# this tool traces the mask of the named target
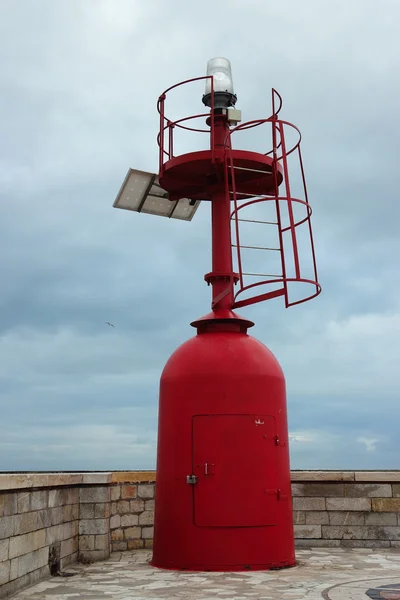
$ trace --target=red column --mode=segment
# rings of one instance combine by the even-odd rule
[[[226,115],[214,115],[214,141],[216,168],[221,177],[220,185],[216,186],[211,198],[212,212],[212,272],[206,276],[206,280],[212,285],[213,291],[212,295],[213,309],[220,308],[231,309],[233,304],[233,272],[231,238],[231,224],[230,220],[231,206],[229,188],[226,181],[225,164],[225,154],[227,146],[229,133],[229,125]]]

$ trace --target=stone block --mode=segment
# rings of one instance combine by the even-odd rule
[[[292,483],[292,495],[298,497],[296,496],[305,497],[344,497],[344,483],[334,483],[324,482],[320,483],[314,482],[316,483]]]
[[[294,511],[293,514],[293,523],[297,525],[302,525],[306,523],[306,512],[304,511]]]
[[[145,509],[145,502],[141,499],[135,499],[137,500],[132,500],[130,503],[130,512],[133,513],[139,513],[144,511]]]
[[[0,541],[0,563],[7,560],[9,556],[8,557],[9,547],[9,539],[5,539]]]
[[[128,550],[132,550],[139,549],[143,548],[145,545],[145,540],[140,539],[136,539],[132,540],[129,540],[127,543]],[[146,540],[147,541],[149,542],[150,541],[152,542],[152,540]]]
[[[100,487],[92,487],[84,488],[80,489],[80,503],[102,503],[110,501],[110,489],[104,486]]]
[[[357,540],[375,540],[379,538],[378,528],[371,526],[322,526],[322,536],[324,539]]]
[[[365,515],[365,524],[368,525],[392,526],[396,526],[398,524],[397,519],[397,513],[388,513],[384,512],[380,513],[376,512],[372,512]]]
[[[400,498],[372,498],[372,510],[376,512],[400,512]]]
[[[390,543],[390,547],[393,548],[400,548],[400,541],[391,541]]]
[[[154,499],[152,500],[146,500],[145,503],[145,510],[154,511],[155,506],[155,502]]]
[[[68,500],[69,492],[68,488],[62,488],[64,489],[54,490],[49,490],[49,495],[48,504],[49,508],[53,508],[57,506],[64,506],[68,504]],[[54,497],[52,492],[56,492],[56,496]],[[78,500],[79,502],[79,497]]]
[[[46,529],[46,545],[50,545],[63,539],[64,539],[63,533],[64,533],[63,525],[61,524],[59,525],[54,526],[47,528]],[[71,537],[73,536],[68,536]]]
[[[392,497],[392,487],[390,484],[368,483],[354,483],[352,484],[344,484],[345,492],[345,497],[362,498],[370,498],[377,497],[381,498],[386,497]]]
[[[127,549],[127,542],[125,541],[112,541],[111,546],[112,552],[122,551],[126,551]]]
[[[124,537],[126,540],[137,539],[141,537],[141,528],[139,527],[129,527],[125,529],[124,530]]]
[[[9,538],[14,535],[15,529],[15,520],[18,516],[6,516],[0,518],[0,540],[3,539]]]
[[[90,561],[90,562],[94,562],[102,560],[109,558],[110,553],[109,550],[95,550],[80,552],[80,560],[85,562]]]
[[[0,586],[4,585],[5,584],[10,581],[11,560],[6,560],[8,561],[1,562],[0,565]]]
[[[121,488],[121,498],[124,499],[132,499],[136,498],[137,494],[137,486],[135,485],[122,485]]]
[[[152,549],[153,547],[153,540],[151,539],[146,539],[148,540],[144,540],[144,541],[145,546],[143,546],[147,549]]]
[[[66,490],[66,499],[65,497],[66,504],[78,504],[79,502],[79,489],[77,488],[69,488],[71,489]]]
[[[129,471],[127,472],[113,472],[111,478],[113,483],[121,483],[154,482],[156,478],[156,474],[155,471]]]
[[[111,531],[111,541],[113,542],[122,541],[124,538],[124,534],[122,529],[116,529]]]
[[[50,512],[54,509],[46,508],[48,509],[38,510],[37,513],[37,527],[40,528],[46,528],[51,526],[52,524],[52,513]],[[33,513],[29,513],[27,514],[31,514]]]
[[[11,518],[15,518],[15,529],[14,531],[15,535],[20,535],[34,531],[39,528],[38,521],[38,512],[30,512],[28,513],[24,513]]]
[[[354,471],[291,471],[291,481],[297,482],[298,481],[310,482],[313,481],[354,481],[355,477]]]
[[[380,482],[389,482],[387,483],[396,482],[400,482],[400,471],[360,471],[355,473],[355,481]]]
[[[78,538],[76,535],[76,537],[65,540],[62,541],[60,547],[60,557],[63,558],[70,555],[74,553],[78,550]]]
[[[116,501],[120,499],[121,497],[121,489],[120,485],[115,485],[110,488],[110,493],[111,501]]]
[[[46,566],[40,568],[33,572],[27,574],[18,579],[16,579],[5,584],[1,588],[1,598],[8,598],[9,596],[42,580],[48,578],[49,574],[49,569],[48,565],[44,565]]]
[[[63,504],[63,500],[62,491],[64,490],[55,489],[57,490],[49,490],[48,501],[48,506],[51,508],[59,506]]]
[[[121,525],[121,517],[118,515],[113,515],[110,519],[110,528],[112,529],[116,529],[120,527]]]
[[[94,550],[95,538],[95,536],[91,535],[80,535],[78,539],[79,539],[79,551]]]
[[[306,522],[304,522],[308,525],[324,525],[329,524],[329,515],[327,511],[309,511],[305,512],[306,518]]]
[[[72,521],[74,522],[69,522],[65,523],[62,525],[63,531],[63,535],[62,539],[68,539],[75,536],[79,534],[79,525],[78,521]]]
[[[32,487],[32,482],[31,477],[27,474],[0,474],[0,490],[14,490],[22,488],[28,488]]]
[[[154,493],[155,489],[154,485],[144,484],[139,484],[138,487],[138,494],[140,498],[154,498]]]
[[[322,511],[326,509],[326,502],[325,498],[321,498],[315,497],[315,498],[293,497],[293,510],[313,510]]]
[[[109,519],[92,519],[90,520],[84,519],[79,521],[79,535],[95,535],[104,534],[108,533],[109,527]]]
[[[321,525],[294,525],[294,534],[295,538],[311,538],[316,539],[321,538],[322,534],[321,529]]]
[[[327,498],[326,502],[326,506],[327,510],[336,511],[371,511],[371,500],[368,498]]]
[[[339,540],[314,539],[297,538],[295,541],[295,548],[318,548],[320,547],[325,548],[336,548],[341,546],[341,541]]]
[[[378,535],[380,539],[387,540],[394,540],[399,541],[400,539],[400,527],[394,526],[396,527],[384,526],[382,527],[377,527],[378,531]]]
[[[95,505],[95,518],[109,518],[110,516],[110,503],[100,503]]]
[[[142,536],[140,536],[144,539],[153,539],[154,535],[154,527],[143,527],[142,530]]]
[[[51,525],[55,525],[73,520],[73,505],[67,505],[58,507],[48,509],[50,513],[51,517]],[[84,507],[87,505],[81,505]]]
[[[4,516],[11,516],[17,513],[17,494],[10,492],[8,493],[0,493],[0,518]]]
[[[98,550],[110,550],[110,538],[108,534],[104,535],[96,535],[95,538],[95,549]]]
[[[118,512],[118,503],[116,502],[112,502],[111,505],[110,510],[110,514],[113,515],[117,514]]]
[[[124,527],[129,527],[138,525],[139,519],[138,515],[135,515],[130,514],[126,515],[121,516],[121,526]]]
[[[16,579],[24,575],[42,567],[48,564],[49,551],[47,547],[40,549],[35,551],[18,557],[11,560],[11,567],[10,580]]]
[[[145,511],[139,515],[139,524],[142,525],[153,525],[154,523],[154,511]]]
[[[392,487],[392,492],[393,497],[397,497],[396,498],[400,497],[400,484],[394,484]]]
[[[334,526],[347,525],[365,525],[365,515],[370,513],[359,512],[355,511],[328,511],[329,519],[329,524]]]
[[[85,484],[109,484],[112,480],[112,472],[99,472],[97,473],[93,472],[91,473],[84,473],[82,483]]]
[[[95,504],[93,503],[84,503],[86,504],[81,504],[79,518],[82,519],[93,519],[95,515]]]
[[[130,502],[126,500],[121,500],[117,502],[117,508],[118,514],[128,514],[130,511]]]
[[[22,491],[24,492],[19,492],[17,495],[17,512],[20,513],[29,512],[31,503],[30,500],[31,496],[31,492],[29,491]]]
[[[30,497],[31,505],[31,510],[34,511],[41,510],[47,508],[48,504],[48,490],[42,490],[38,491],[35,491],[31,493],[31,499]]]
[[[44,547],[46,544],[46,531],[43,529],[34,532],[18,536],[15,536],[10,539],[9,552],[9,558],[12,559],[19,556],[30,553],[34,551]]]
[[[340,545],[344,548],[365,548],[369,549],[382,548],[390,548],[390,542],[383,540],[373,540],[367,539],[369,540],[341,540]]]
[[[73,520],[77,520],[79,517],[79,504],[73,504],[72,507],[72,518]],[[83,504],[82,506],[84,506]]]

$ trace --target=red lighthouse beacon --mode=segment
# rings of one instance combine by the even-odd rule
[[[236,109],[230,62],[222,57],[209,60],[206,76],[185,81],[170,88],[159,97],[160,130],[158,138],[160,156],[159,175],[130,170],[113,206],[191,221],[200,201],[210,201],[212,217],[212,270],[204,276],[212,291],[211,312],[191,323],[198,333],[178,348],[169,359],[162,373],[160,387],[153,565],[161,568],[212,571],[256,570],[286,567],[295,565],[285,382],[279,363],[268,348],[247,333],[254,323],[236,313],[237,308],[282,296],[287,307],[314,297],[320,292],[316,268],[308,201],[300,147],[301,135],[296,127],[279,117],[283,99],[272,89],[272,112],[267,118],[241,123],[241,113]],[[201,82],[205,83],[204,103],[208,113],[169,119],[166,108],[168,94]],[[174,144],[176,131],[206,133],[209,140],[209,149],[176,154]],[[246,257],[252,254],[274,257],[264,263],[279,272],[260,273],[246,270]],[[240,149],[240,137],[255,129],[264,131],[257,137],[266,145],[261,152]],[[261,228],[264,245],[254,245],[256,228]],[[308,245],[306,259],[307,275],[300,256],[305,241]],[[297,166],[297,175],[289,176],[290,162]],[[298,283],[302,293],[293,298],[293,289]],[[253,232],[248,240],[243,239],[247,231]],[[302,192],[293,197],[294,186]]]

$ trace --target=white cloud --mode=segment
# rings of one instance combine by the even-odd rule
[[[377,449],[376,446],[378,439],[362,437],[357,437],[357,442],[365,446],[365,450],[368,452],[376,452]]]

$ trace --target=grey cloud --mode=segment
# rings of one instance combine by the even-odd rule
[[[399,273],[397,141],[399,137],[398,81],[393,75],[399,68],[398,2],[392,0],[358,3],[285,0],[275,5],[257,0],[231,2],[228,21],[225,5],[206,0],[199,8],[181,0],[169,2],[112,1],[37,0],[20,4],[6,0],[0,6],[0,49],[3,59],[0,71],[0,233],[3,247],[0,256],[0,394],[3,419],[0,429],[0,469],[72,468],[145,468],[154,466],[158,377],[171,351],[194,332],[187,323],[209,311],[209,290],[201,278],[210,268],[209,206],[202,205],[192,223],[179,223],[111,209],[111,205],[129,166],[155,172],[158,167],[156,99],[161,92],[175,82],[203,74],[207,59],[216,54],[230,57],[240,106],[246,120],[270,115],[270,87],[275,86],[285,98],[282,115],[303,131],[303,150],[323,293],[317,300],[286,311],[277,300],[239,311],[257,321],[252,333],[274,350],[286,373],[291,430],[312,438],[312,442],[292,442],[292,464],[297,468],[391,468],[399,450],[396,436],[398,375]],[[169,106],[173,117],[203,111],[200,84],[192,92],[172,95]],[[242,141],[263,149],[268,136],[261,131]],[[358,438],[377,439],[375,452],[367,452]],[[207,141],[182,138],[181,148],[187,150]],[[117,325],[111,332],[104,321]]]

